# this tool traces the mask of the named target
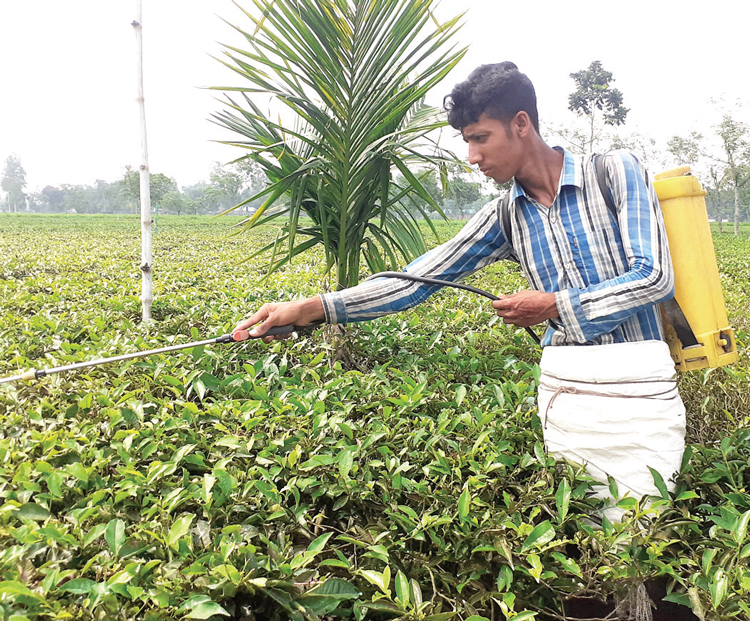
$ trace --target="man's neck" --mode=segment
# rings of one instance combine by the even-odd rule
[[[537,134],[533,139],[529,141],[524,162],[515,176],[515,180],[520,184],[528,195],[541,205],[550,208],[557,196],[564,160],[564,154],[549,147]]]

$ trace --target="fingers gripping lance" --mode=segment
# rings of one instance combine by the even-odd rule
[[[77,363],[46,369],[30,370],[18,375],[4,378],[0,378],[0,384],[22,381],[33,381],[51,374],[70,371],[143,357],[177,351],[185,349],[214,344],[239,342],[244,340],[291,333],[300,330],[298,326],[290,325],[272,327],[263,335],[251,335],[248,331],[242,330],[210,339],[156,349],[135,352],[119,356]]]

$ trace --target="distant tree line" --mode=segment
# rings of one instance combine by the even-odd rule
[[[113,182],[98,180],[92,185],[79,185],[63,184],[59,186],[48,185],[38,192],[26,192],[26,173],[18,157],[13,154],[6,159],[2,177],[2,189],[5,194],[0,203],[0,211],[10,212],[62,213],[91,214],[95,213],[118,214],[139,214],[140,188],[139,172],[127,166],[121,179]],[[217,163],[212,169],[208,182],[201,182],[179,188],[175,180],[161,173],[151,173],[150,188],[152,205],[157,206],[160,213],[182,215],[219,213],[251,197],[265,186],[265,176],[251,163],[221,166]],[[263,199],[259,199],[246,204],[239,213],[247,213],[258,207]]]
[[[0,211],[10,212],[61,213],[92,214],[139,214],[140,186],[139,172],[127,166],[122,178],[113,182],[98,180],[92,185],[74,185],[46,186],[39,192],[25,193],[26,173],[18,157],[11,155],[6,160],[2,186],[6,194],[0,205]],[[246,161],[231,165],[214,165],[208,180],[179,188],[175,180],[161,173],[152,173],[150,181],[151,200],[162,214],[188,215],[220,213],[248,199],[262,190],[266,182],[265,176],[255,164]],[[468,219],[486,202],[501,194],[493,183],[474,180],[475,173],[455,166],[447,172],[445,187],[436,171],[422,172],[423,186],[450,219]],[[417,217],[419,205],[435,218],[441,217],[439,213],[428,208],[427,201],[415,195],[413,213]],[[261,198],[251,201],[235,213],[241,214],[253,212],[265,200]],[[395,181],[397,185],[403,184],[403,177],[397,174]]]

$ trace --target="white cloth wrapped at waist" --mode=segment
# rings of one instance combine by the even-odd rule
[[[557,458],[585,464],[590,475],[606,486],[595,495],[609,498],[608,475],[615,479],[620,497],[627,495],[639,499],[645,495],[659,495],[649,467],[659,472],[670,490],[674,490],[673,476],[679,471],[684,450],[685,409],[676,386],[674,365],[666,343],[660,340],[595,346],[545,347],[541,359],[541,375],[538,402],[547,450]],[[606,512],[610,519],[620,519],[622,511]]]

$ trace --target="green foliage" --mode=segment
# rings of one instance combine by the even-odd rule
[[[576,84],[576,90],[569,95],[569,109],[577,114],[589,117],[593,116],[597,110],[602,113],[605,124],[612,125],[620,125],[624,124],[628,109],[623,106],[623,97],[622,92],[615,88],[609,87],[614,78],[611,72],[604,70],[600,61],[593,61],[588,69],[569,74]]]
[[[593,153],[598,145],[606,139],[604,132],[606,126],[616,127],[624,124],[629,109],[624,107],[622,91],[610,86],[614,79],[612,73],[604,69],[600,61],[594,61],[588,68],[569,74],[576,84],[576,90],[568,96],[569,109],[587,122],[585,127],[561,128],[557,131],[573,151],[583,153]],[[623,138],[614,137],[608,140],[613,143],[622,142]],[[632,137],[624,142],[641,142],[640,138]]]
[[[677,162],[685,164],[693,165],[699,160],[701,153],[701,148],[700,144],[703,139],[701,132],[692,131],[687,137],[674,136],[667,141],[667,149]]]
[[[739,224],[741,216],[740,190],[747,185],[750,180],[750,126],[746,123],[739,121],[730,113],[726,111],[716,129],[716,133],[720,140],[723,152],[720,162],[724,167],[723,180],[733,192],[734,198],[734,234],[739,235]]]
[[[177,192],[177,186],[174,180],[161,173],[150,173],[150,196],[152,203],[159,203],[167,194]],[[133,201],[140,201],[140,172],[128,166],[123,177],[119,182],[123,195]]]
[[[15,155],[11,155],[6,158],[2,179],[0,186],[6,193],[5,201],[8,212],[14,212],[23,211],[26,206],[26,197],[24,190],[26,183],[26,173],[19,158]]]
[[[694,168],[693,173],[699,176],[708,193],[706,200],[709,213],[719,219],[720,224],[723,219],[734,220],[734,234],[739,235],[740,221],[747,219],[750,190],[750,126],[738,119],[738,109],[726,109],[720,101],[711,101],[723,109],[720,121],[713,126],[713,143],[710,137],[704,137],[701,133],[694,131],[687,136],[673,136],[667,143],[668,150],[678,162],[690,164]]]
[[[0,387],[0,609],[4,618],[38,620],[50,618],[148,620],[207,619],[530,619],[563,614],[571,594],[618,595],[645,577],[667,577],[672,599],[718,620],[747,618],[750,592],[750,437],[747,430],[747,304],[750,293],[747,238],[720,236],[715,239],[732,322],[743,352],[741,362],[730,369],[696,373],[680,378],[691,425],[691,444],[673,500],[659,499],[649,508],[633,497],[619,501],[630,513],[623,524],[592,526],[598,503],[588,497],[591,482],[583,469],[553,462],[544,452],[535,407],[538,352],[523,333],[498,322],[487,303],[463,291],[442,291],[414,311],[361,325],[351,335],[360,370],[342,369],[319,335],[266,345],[256,342],[181,352]],[[225,222],[200,218],[163,218],[154,251],[161,267],[155,282],[154,327],[139,324],[138,218],[4,216],[0,221],[0,377],[31,366],[51,366],[152,348],[224,333],[263,301],[313,294],[320,279],[322,250],[310,252],[260,286],[258,262],[240,262],[275,234],[270,228],[258,228],[257,239],[225,236]],[[498,265],[477,275],[472,284],[500,293],[517,289],[524,280],[515,266]],[[451,235],[460,224],[440,224],[440,235]]]
[[[425,251],[421,229],[409,208],[425,209],[407,197],[415,193],[435,211],[442,212],[408,165],[437,164],[442,160],[419,150],[428,133],[446,123],[438,118],[438,109],[423,104],[426,93],[443,79],[464,53],[453,51],[449,43],[457,27],[457,18],[438,25],[432,13],[433,0],[254,0],[256,13],[246,12],[253,28],[239,31],[246,37],[249,49],[227,48],[225,63],[247,82],[245,86],[219,88],[243,95],[239,101],[227,97],[229,109],[214,116],[218,123],[239,136],[228,143],[246,150],[241,159],[254,161],[264,169],[270,183],[259,195],[267,200],[245,224],[248,229],[279,218],[285,222],[277,239],[260,250],[271,254],[268,270],[275,271],[312,246],[324,245],[326,273],[335,268],[335,289],[348,287],[359,281],[361,256],[373,272],[417,257]],[[256,94],[270,95],[275,112],[264,115]],[[404,186],[392,183],[392,169],[404,175]],[[312,221],[300,221],[304,214]]]
[[[154,213],[182,215],[216,214],[257,193],[265,184],[265,176],[251,161],[250,165],[235,164],[222,166],[215,164],[210,174],[210,183],[202,182],[179,189],[173,179],[161,173],[152,173],[151,178],[151,193],[152,205]],[[63,184],[59,187],[47,186],[40,192],[31,193],[24,199],[26,209],[34,213],[117,214],[139,214],[140,186],[139,172],[126,165],[125,173],[121,179],[111,183],[99,179],[92,185],[77,185]],[[249,213],[261,204],[262,199],[246,202],[245,212]]]

